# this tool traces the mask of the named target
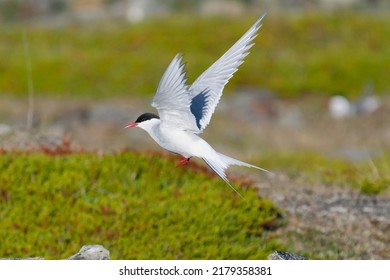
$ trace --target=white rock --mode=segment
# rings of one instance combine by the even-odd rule
[[[68,258],[68,260],[109,260],[110,258],[110,254],[108,250],[106,249],[101,245],[86,245],[82,247],[78,253]]]

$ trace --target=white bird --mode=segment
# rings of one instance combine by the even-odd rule
[[[343,118],[348,117],[354,114],[354,107],[346,97],[340,95],[336,95],[331,97],[328,104],[329,112],[332,118],[339,119]]]
[[[233,189],[237,194],[241,196],[231,185],[225,173],[226,169],[231,165],[245,166],[269,172],[264,169],[232,158],[217,152],[204,140],[198,136],[206,128],[219,101],[224,87],[243,62],[253,44],[252,42],[261,26],[261,22],[265,15],[262,15],[256,22],[231,48],[202,74],[195,81],[192,85],[188,86],[181,55],[177,54],[168,67],[162,77],[151,105],[157,109],[159,116],[151,113],[145,113],[138,117],[135,123],[128,124],[126,128],[138,127],[144,130],[164,149],[184,157],[177,166],[188,164],[191,157],[197,157],[203,159],[209,167]]]

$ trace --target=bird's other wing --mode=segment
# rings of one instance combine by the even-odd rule
[[[219,59],[203,73],[199,76],[189,89],[189,93],[191,98],[191,112],[194,114],[199,132],[203,131],[209,123],[212,115],[220,99],[224,87],[243,62],[243,60],[248,54],[249,49],[253,46],[252,41],[257,36],[257,32],[261,26],[261,22],[265,15],[259,18],[253,26]]]
[[[169,65],[162,77],[151,105],[157,109],[159,113],[162,126],[191,131],[199,134],[199,130],[196,124],[194,115],[190,112],[191,99],[188,93],[188,88],[186,74],[184,70],[185,65],[181,63],[183,57],[177,54]]]

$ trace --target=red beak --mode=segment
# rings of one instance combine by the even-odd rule
[[[131,123],[126,126],[124,127],[127,128],[132,128],[138,126],[138,124],[136,123]]]

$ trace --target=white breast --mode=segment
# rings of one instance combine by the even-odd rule
[[[166,129],[162,129],[158,126],[154,132],[155,137],[152,136],[157,143],[162,147],[167,150],[174,153],[182,155],[184,157],[188,158],[193,156],[198,157],[202,157],[208,153],[216,153],[209,144],[197,135],[190,132],[180,130]]]

